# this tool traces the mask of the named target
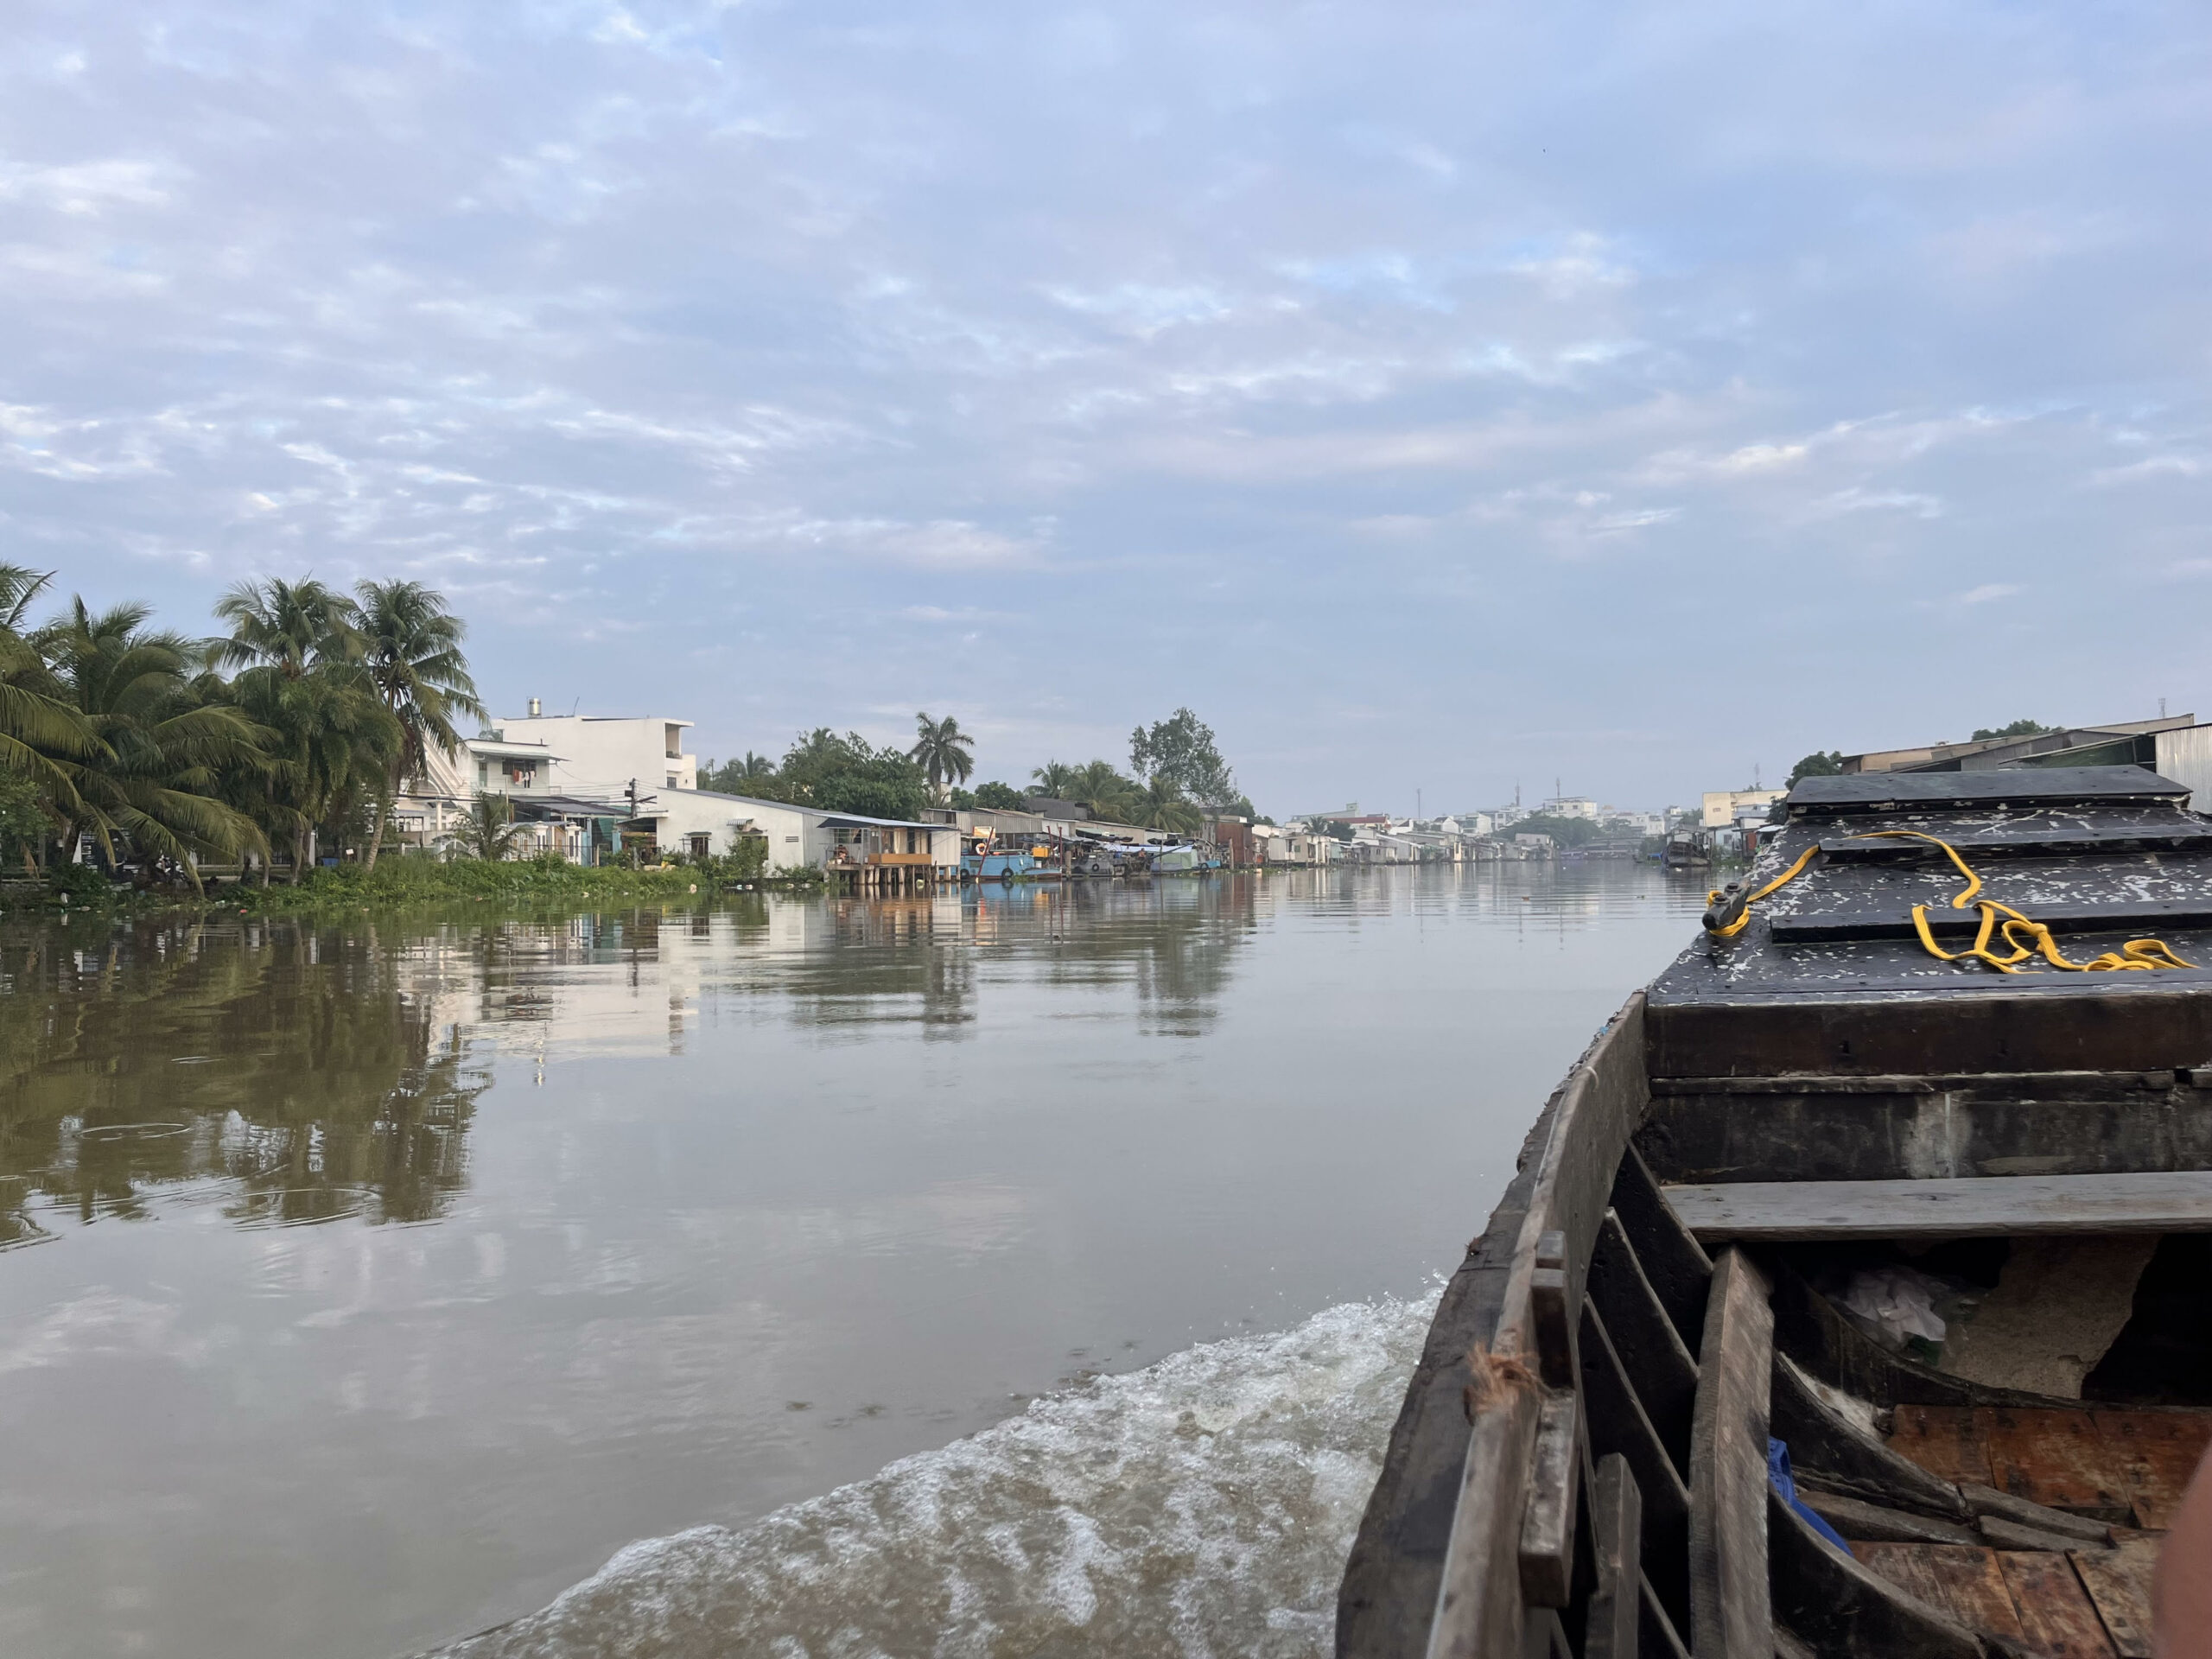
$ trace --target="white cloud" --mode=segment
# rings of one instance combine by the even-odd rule
[[[1976,606],[2017,595],[2024,590],[2017,583],[1985,583],[1956,595],[1956,602],[1963,606]]]

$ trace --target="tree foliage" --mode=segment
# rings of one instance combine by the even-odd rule
[[[2001,728],[1977,728],[1972,733],[1971,741],[1978,741],[2037,736],[2058,731],[2063,728],[2053,726],[2046,726],[2032,720],[2020,718]]]
[[[933,796],[941,798],[948,784],[963,784],[973,772],[973,738],[960,729],[957,719],[950,715],[938,721],[924,711],[916,715],[918,741],[906,754],[921,770]]]
[[[1140,778],[1172,790],[1178,797],[1203,807],[1220,809],[1239,799],[1232,772],[1219,753],[1213,731],[1187,707],[1179,708],[1167,720],[1132,730],[1130,756],[1132,770]]]
[[[1792,769],[1786,781],[1785,788],[1793,786],[1802,779],[1809,777],[1841,775],[1843,757],[1840,751],[1821,752],[1816,751],[1802,758]]]
[[[979,785],[972,795],[973,806],[992,810],[1018,810],[1022,808],[1024,798],[1020,791],[1001,781],[993,780]]]

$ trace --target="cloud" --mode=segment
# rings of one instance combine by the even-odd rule
[[[1955,602],[1962,606],[1972,607],[2015,596],[2024,591],[2018,585],[2009,583],[1989,583],[1975,587],[1955,596]]]
[[[1897,512],[1927,520],[1942,516],[1944,509],[1941,499],[1926,493],[1909,491],[1870,489],[1855,486],[1823,496],[1814,504],[1816,512],[1833,513],[1870,512]]]

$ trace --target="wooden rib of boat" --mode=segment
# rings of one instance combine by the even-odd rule
[[[1610,1021],[1544,1107],[1505,1195],[1443,1294],[1340,1586],[1337,1650],[1350,1659],[1840,1656],[2148,1655],[2150,1570],[2212,1427],[2212,819],[2186,810],[2187,790],[2136,767],[1813,778],[1790,791],[1782,831],[1708,916],[1707,933]],[[2068,972],[2039,950],[2010,973],[1968,957],[1984,899],[2045,925],[2050,951],[2077,964],[2156,937],[2182,966]],[[1858,1292],[1870,1283],[1946,1296],[1940,1344],[1914,1312]],[[1944,842],[1984,885],[1965,909],[1951,904],[1965,881]],[[1804,860],[1802,873],[1745,908],[1744,900]],[[1986,954],[2010,953],[1998,913]],[[1775,1471],[1783,1446],[1797,1503]]]

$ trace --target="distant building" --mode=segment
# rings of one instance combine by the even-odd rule
[[[1571,819],[1597,820],[1599,816],[1599,804],[1593,798],[1556,797],[1541,803],[1537,809],[1537,815]]]
[[[1787,792],[1781,790],[1743,790],[1705,792],[1702,797],[1701,826],[1709,829],[1732,828],[1746,814],[1751,814],[1754,821],[1764,821],[1769,808]]]

